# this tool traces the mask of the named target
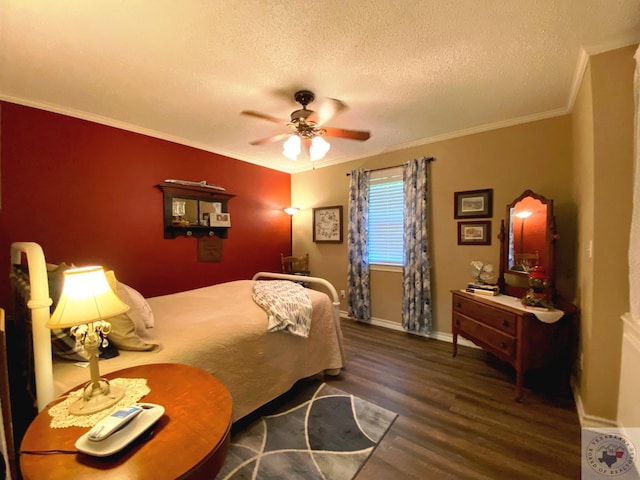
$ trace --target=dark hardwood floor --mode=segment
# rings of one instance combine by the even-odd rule
[[[480,349],[459,346],[457,357],[452,357],[452,344],[343,319],[342,324],[347,359],[344,371],[337,377],[326,377],[325,381],[342,390],[364,398],[400,414],[359,474],[356,480],[379,479],[537,479],[580,479],[581,430],[574,403],[567,388],[559,388],[553,372],[539,372],[525,377],[525,394],[522,403],[515,402],[514,373],[511,368]]]

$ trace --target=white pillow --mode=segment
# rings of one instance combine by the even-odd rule
[[[127,314],[134,322],[136,326],[136,332],[141,333],[145,329],[153,328],[155,320],[151,308],[143,296],[137,291],[131,287],[118,281],[117,284],[117,295],[125,304],[129,305],[130,309]]]

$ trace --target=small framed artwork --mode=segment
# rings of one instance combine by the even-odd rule
[[[469,218],[488,218],[492,217],[492,205],[493,189],[486,189],[482,190],[478,190],[454,192],[454,219]]]
[[[209,226],[216,227],[231,227],[230,217],[230,213],[214,213],[209,215]]]
[[[331,206],[329,207],[313,208],[313,242],[320,243],[343,243],[343,206]]]
[[[491,245],[491,221],[463,221],[458,223],[458,245]]]

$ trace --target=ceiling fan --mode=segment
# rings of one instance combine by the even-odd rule
[[[306,108],[316,97],[310,90],[300,90],[295,93],[294,100],[303,107],[292,112],[289,121],[251,110],[241,111],[242,114],[258,118],[289,127],[289,132],[278,134],[250,142],[251,145],[262,145],[280,140],[287,139],[283,145],[283,154],[295,161],[303,146],[309,153],[311,160],[317,160],[323,158],[331,146],[322,137],[333,137],[354,140],[365,141],[370,138],[370,132],[330,127],[324,126],[333,116],[348,108],[346,104],[340,100],[329,98],[323,102],[317,112]]]

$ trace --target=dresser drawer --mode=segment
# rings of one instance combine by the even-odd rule
[[[477,340],[482,346],[494,351],[495,354],[500,354],[508,359],[515,359],[516,345],[516,339],[512,336],[508,335],[485,324],[476,321],[454,311],[453,316],[453,331],[473,341]]]
[[[492,307],[458,295],[453,295],[453,312],[459,312],[474,319],[479,322],[484,323],[510,335],[516,336],[517,320],[517,315],[497,308]]]

